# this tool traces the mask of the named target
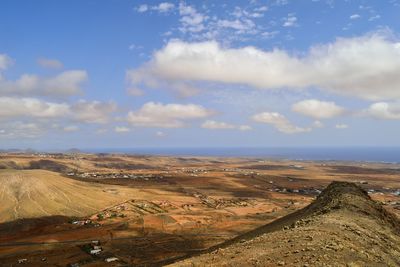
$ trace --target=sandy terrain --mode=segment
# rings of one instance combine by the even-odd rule
[[[180,259],[221,243],[266,224],[306,206],[333,180],[355,182],[368,191],[371,197],[384,204],[385,208],[399,214],[400,202],[400,166],[395,164],[373,163],[292,161],[249,158],[161,157],[116,155],[64,154],[0,154],[0,198],[3,204],[0,208],[0,261],[5,266],[10,266],[20,259],[26,259],[31,266],[65,265],[78,262],[81,266],[111,266],[104,260],[109,257],[118,257],[117,264],[146,265],[160,265]],[[85,249],[92,240],[100,240],[102,252],[94,257]]]

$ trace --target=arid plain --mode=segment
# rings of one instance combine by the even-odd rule
[[[154,266],[168,264],[203,251],[303,208],[312,202],[331,181],[345,181],[354,182],[366,190],[371,198],[383,204],[385,209],[400,217],[400,164],[327,161],[296,161],[255,158],[166,157],[162,156],[72,153],[68,154],[4,153],[0,157],[0,266],[14,266],[19,263],[34,266],[146,266]]]

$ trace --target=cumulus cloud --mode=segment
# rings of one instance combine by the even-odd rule
[[[58,103],[46,102],[38,99],[32,98],[20,98],[4,97],[0,97],[0,119],[7,119],[19,117],[51,118],[62,117],[69,113],[69,105],[64,103],[60,104]]]
[[[333,102],[322,101],[315,99],[307,99],[309,100],[304,100],[296,103],[292,106],[292,110],[296,112],[315,119],[327,119],[335,117],[341,115],[345,112],[345,109],[337,105]]]
[[[26,118],[39,119],[58,120],[62,119],[80,122],[83,123],[104,123],[108,122],[110,114],[116,110],[116,104],[112,102],[107,103],[96,101],[91,101],[81,100],[74,104],[50,102],[35,98],[0,97],[0,120],[4,121],[6,120]]]
[[[283,133],[290,134],[298,133],[309,132],[313,129],[309,128],[304,128],[293,125],[285,116],[280,114],[276,112],[265,112],[257,114],[256,114],[252,116],[252,119],[257,122],[262,123],[270,124],[276,128],[279,131]]]
[[[175,40],[170,41],[164,48],[155,52],[152,59],[141,67],[127,72],[127,76],[134,86],[143,82],[146,86],[162,81],[172,83],[187,81],[193,81],[197,82],[206,81],[234,84],[243,84],[262,89],[297,88],[308,88],[313,87],[344,95],[348,95],[370,100],[400,99],[400,76],[397,72],[400,68],[400,42],[393,40],[384,33],[380,32],[359,37],[349,38],[338,38],[335,42],[311,47],[309,51],[303,55],[292,55],[284,50],[276,49],[269,51],[264,51],[254,47],[232,48],[224,48],[214,41],[191,43]]]
[[[179,128],[185,126],[185,121],[204,118],[211,116],[214,112],[203,107],[199,105],[191,104],[165,104],[152,102],[148,102],[142,106],[139,110],[135,111],[130,111],[127,117],[127,121],[133,125],[137,126],[148,127],[173,128]]]
[[[55,59],[39,58],[37,62],[38,62],[39,65],[45,68],[55,69],[59,69],[63,68],[63,63],[58,60]]]
[[[84,100],[81,100],[71,106],[72,117],[76,120],[87,123],[106,123],[109,121],[109,117],[112,112],[116,111],[117,105],[113,102],[88,101]]]
[[[390,120],[400,120],[400,104],[399,102],[395,103],[380,102],[372,104],[369,108],[368,107],[367,113],[371,116],[377,119]]]
[[[46,131],[42,124],[40,125],[36,123],[31,122],[15,121],[11,121],[13,122],[9,122],[0,124],[0,137],[2,138],[13,139],[34,139],[39,137],[43,135]]]
[[[29,74],[23,74],[20,78],[15,81],[10,81],[4,79],[0,80],[0,95],[10,95],[33,96],[54,96],[58,97],[63,96],[69,96],[79,94],[82,92],[80,87],[83,82],[87,80],[88,76],[85,70],[71,70],[69,71],[65,71],[53,77],[45,78]]]

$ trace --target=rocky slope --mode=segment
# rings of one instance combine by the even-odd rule
[[[207,253],[172,264],[172,266],[323,266],[400,266],[400,223],[395,216],[388,212],[379,204],[370,199],[367,193],[354,184],[343,182],[332,182],[320,195],[314,202],[305,208],[228,242],[212,249]]]

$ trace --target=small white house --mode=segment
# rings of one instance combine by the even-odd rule
[[[100,254],[102,250],[100,249],[94,249],[90,250],[90,252],[91,255],[96,255]]]
[[[114,262],[120,260],[118,258],[114,257],[109,257],[111,258],[106,258],[105,261],[108,262]]]

